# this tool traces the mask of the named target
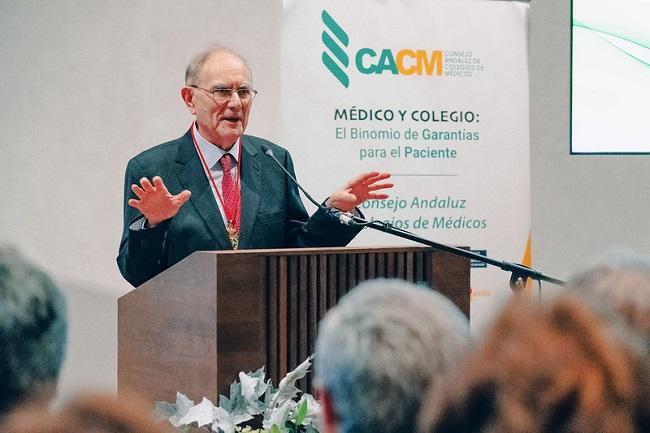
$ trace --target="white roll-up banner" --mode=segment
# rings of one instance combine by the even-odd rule
[[[528,55],[528,5],[516,2],[482,1],[285,1],[282,34],[282,145],[292,152],[299,180],[321,200],[356,174],[371,170],[389,171],[395,184],[388,200],[366,202],[361,209],[368,219],[383,220],[433,241],[463,246],[501,260],[530,263],[529,116]],[[471,317],[473,330],[480,330],[510,293],[508,274],[495,267],[473,263],[471,278]],[[408,241],[366,228],[352,245],[414,245]]]

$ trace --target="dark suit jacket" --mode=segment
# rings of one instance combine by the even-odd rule
[[[227,233],[208,180],[195,149],[190,131],[180,138],[148,149],[130,160],[125,173],[124,224],[117,263],[125,279],[136,287],[196,251],[231,249]],[[262,144],[270,147],[278,160],[293,174],[293,165],[289,153],[284,149],[264,139],[246,135],[242,136],[241,179],[242,210],[239,249],[338,246],[346,245],[360,230],[342,225],[326,211],[319,210],[309,218],[299,196],[297,188],[261,149]],[[171,193],[176,194],[185,189],[192,191],[191,199],[181,207],[177,215],[154,228],[137,230],[129,229],[132,222],[141,217],[139,211],[127,204],[128,199],[135,197],[129,188],[143,177],[151,179],[156,175],[160,176]]]

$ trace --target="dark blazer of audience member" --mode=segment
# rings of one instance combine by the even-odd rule
[[[530,433],[638,433],[650,431],[650,385],[647,360],[634,344],[628,344],[622,336],[623,330],[616,331],[578,297],[564,295],[548,305],[530,305],[516,299],[505,308],[482,344],[441,390],[433,390],[423,405],[419,432],[424,433],[467,433],[471,432]]]
[[[39,398],[46,399],[53,394],[64,357],[66,342],[67,322],[64,298],[55,284],[48,276],[18,255],[16,251],[7,247],[0,247],[0,418],[15,406],[27,400]]]
[[[316,346],[315,372],[319,396],[323,406],[322,427],[321,433],[400,433],[413,431],[423,392],[432,384],[439,383],[464,355],[470,339],[468,320],[455,305],[440,293],[399,280],[376,280],[363,283],[342,298],[339,304],[328,312],[320,325]]]

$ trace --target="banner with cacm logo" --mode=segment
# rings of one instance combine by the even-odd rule
[[[282,144],[292,152],[299,178],[315,195],[324,198],[355,174],[372,170],[391,171],[395,185],[389,200],[366,202],[362,209],[367,218],[381,220],[434,241],[466,246],[497,259],[530,263],[529,129],[527,48],[528,5],[516,2],[474,1],[437,2],[338,0],[334,1],[285,1],[282,40]],[[479,330],[511,292],[508,286],[509,275],[498,269],[475,263],[472,270],[472,327]],[[353,242],[357,245],[410,245],[408,241],[366,229]]]

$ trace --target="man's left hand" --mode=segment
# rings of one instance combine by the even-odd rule
[[[369,172],[360,175],[350,180],[339,190],[333,193],[324,204],[329,207],[334,207],[344,212],[352,211],[356,207],[360,205],[365,201],[369,199],[385,199],[389,197],[383,190],[392,188],[394,184],[387,182],[382,182],[392,176],[388,173],[373,172]]]

